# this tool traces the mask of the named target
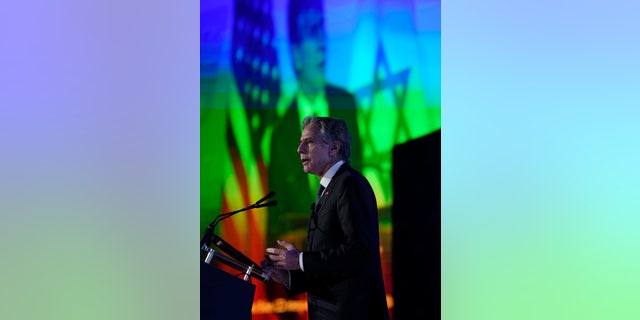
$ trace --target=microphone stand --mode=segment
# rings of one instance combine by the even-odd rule
[[[214,257],[226,264],[245,273],[244,281],[248,281],[249,276],[253,276],[265,282],[269,280],[270,274],[265,272],[253,261],[227,243],[221,238],[214,234],[213,231],[219,222],[232,216],[240,212],[246,211],[251,209],[277,205],[277,200],[263,203],[265,200],[273,197],[276,193],[273,190],[264,197],[253,204],[244,208],[234,211],[218,215],[207,228],[201,241],[200,250],[207,253],[205,261],[208,265]],[[232,258],[214,250],[209,246],[212,240],[220,249],[233,257]]]
[[[208,264],[210,263],[212,258],[216,258],[227,265],[236,269],[244,273],[243,281],[248,281],[250,276],[252,276],[266,283],[270,278],[271,274],[254,265],[248,265],[220,253],[213,249],[209,248],[209,252],[204,262]]]

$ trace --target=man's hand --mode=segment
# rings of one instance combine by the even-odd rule
[[[292,244],[281,240],[277,240],[277,243],[286,249],[271,248],[267,248],[266,252],[271,263],[275,268],[287,270],[296,270],[300,269],[299,259],[300,251]]]
[[[264,271],[270,274],[270,279],[289,287],[289,275],[287,270],[281,269],[276,268],[268,257],[267,260],[264,260],[261,262],[261,266]]]

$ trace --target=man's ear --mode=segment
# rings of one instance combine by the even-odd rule
[[[329,149],[331,155],[338,154],[341,146],[339,142],[334,141],[330,146]]]

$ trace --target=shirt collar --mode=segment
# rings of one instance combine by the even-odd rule
[[[323,176],[320,182],[320,184],[326,188],[330,182],[332,178],[338,170],[345,162],[344,160],[340,160],[334,164]]]

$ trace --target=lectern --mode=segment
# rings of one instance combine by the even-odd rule
[[[221,221],[239,212],[246,211],[250,209],[276,205],[278,201],[262,202],[273,197],[276,193],[272,191],[252,205],[235,211],[218,215],[206,230],[200,244],[201,255],[200,268],[200,320],[251,320],[252,316],[251,312],[256,286],[249,282],[252,277],[266,282],[270,279],[270,273],[264,271],[261,267],[221,238],[213,233],[215,226]],[[211,264],[213,260],[242,272],[243,278],[239,278]],[[214,249],[216,247],[227,254]]]
[[[232,320],[236,319],[241,320],[245,319],[250,320],[252,306],[255,290],[255,285],[240,278],[234,276],[227,272],[222,270],[215,266],[201,261],[200,272],[200,320]]]

